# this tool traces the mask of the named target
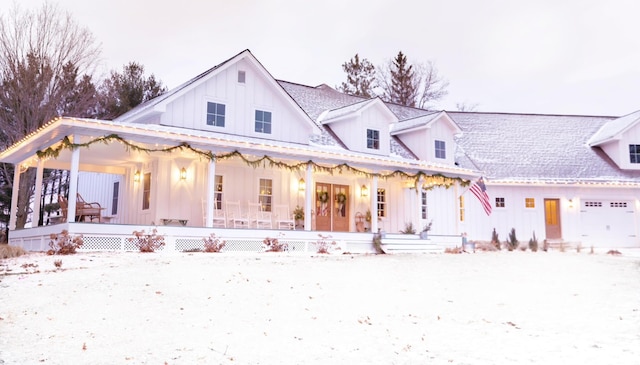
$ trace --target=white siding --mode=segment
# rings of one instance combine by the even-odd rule
[[[193,88],[177,99],[168,104],[166,111],[161,118],[161,124],[192,129],[196,129],[276,140],[307,144],[309,136],[312,132],[312,128],[308,121],[303,119],[297,109],[298,107],[290,101],[286,95],[255,69],[253,65],[244,59],[221,70],[203,83]],[[206,114],[207,102],[213,102],[225,105],[225,127],[210,126],[206,124]],[[272,113],[272,129],[270,134],[255,132],[255,110],[267,111]],[[240,69],[246,72],[246,83],[237,83],[237,73]]]
[[[363,112],[356,116],[337,122],[331,123],[329,126],[350,150],[372,154],[389,156],[390,150],[390,141],[389,126],[390,122],[388,112],[381,109],[385,107],[381,105],[376,105],[366,108]],[[367,149],[367,129],[370,129],[379,131],[380,141],[380,150]]]
[[[417,155],[422,160],[430,161],[450,165],[454,165],[454,153],[455,149],[454,132],[449,123],[445,121],[441,118],[433,122],[429,127],[412,131],[398,135],[399,139]],[[444,141],[446,150],[445,159],[436,158],[435,153],[435,140]]]

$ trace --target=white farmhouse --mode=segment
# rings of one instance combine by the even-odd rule
[[[70,184],[62,195],[61,219],[32,220],[31,228],[16,229],[14,216],[10,223],[10,243],[34,250],[46,250],[50,234],[66,229],[72,234],[83,234],[86,250],[132,250],[129,240],[134,230],[156,230],[167,239],[167,250],[200,249],[203,238],[212,233],[227,240],[226,250],[259,250],[266,236],[288,241],[291,250],[311,251],[319,235],[338,242],[348,252],[372,252],[373,233],[381,231],[390,249],[401,237],[393,234],[430,225],[429,239],[406,235],[404,248],[435,249],[444,245],[459,245],[463,232],[472,240],[489,240],[494,227],[504,240],[508,231],[515,227],[521,241],[527,241],[535,231],[538,238],[597,246],[639,246],[638,229],[640,147],[639,116],[631,115],[623,118],[446,112],[421,110],[343,94],[325,85],[313,87],[275,80],[248,49],[166,93],[111,121],[58,117],[0,154],[0,161],[15,164],[19,169],[36,168],[40,184],[44,169],[68,170]],[[493,212],[488,216],[469,188],[482,175]],[[32,217],[39,217],[42,206],[34,203]],[[38,188],[33,201],[42,201]]]

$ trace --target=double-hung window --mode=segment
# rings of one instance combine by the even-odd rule
[[[263,133],[267,134],[271,134],[272,125],[271,112],[266,111],[256,110],[255,113],[255,132]]]
[[[630,159],[630,163],[640,164],[640,145],[636,144],[630,144],[629,147]]]
[[[386,208],[387,204],[386,197],[386,193],[385,189],[381,188],[380,187],[377,191],[377,213],[378,217],[386,217]]]
[[[445,141],[439,140],[435,140],[435,157],[441,159],[445,159],[446,157],[446,146]]]
[[[225,116],[226,108],[224,104],[217,103],[211,102],[207,102],[207,117],[206,121],[207,125],[215,126],[220,127],[225,127]]]
[[[380,149],[380,142],[379,131],[377,130],[367,129],[367,148],[370,149],[376,149],[376,150]]]
[[[271,212],[272,210],[272,179],[259,179],[259,190],[258,201],[260,204],[262,211]]]

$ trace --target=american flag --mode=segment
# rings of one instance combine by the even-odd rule
[[[490,199],[486,191],[486,187],[484,183],[482,176],[471,186],[470,190],[479,200],[483,208],[487,215],[491,215],[492,209]]]

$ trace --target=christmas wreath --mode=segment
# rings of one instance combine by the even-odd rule
[[[336,197],[337,202],[341,204],[344,204],[346,202],[347,198],[346,194],[342,193],[338,193]]]
[[[329,195],[328,192],[320,192],[318,195],[318,200],[322,203],[327,203],[329,199]]]

